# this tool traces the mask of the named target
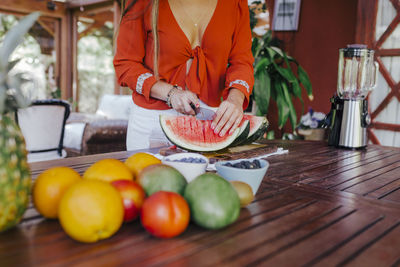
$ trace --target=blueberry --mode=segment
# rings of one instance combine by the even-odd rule
[[[253,161],[253,162],[256,166],[257,168],[261,168],[261,166],[260,161],[256,159],[256,160]]]
[[[233,165],[229,162],[225,164],[224,165],[224,166],[233,167]]]
[[[246,169],[250,169],[251,167],[251,165],[249,161],[244,161],[243,164],[244,165]]]
[[[234,166],[233,167],[237,168],[241,168],[242,167],[241,163],[236,163],[232,165]]]

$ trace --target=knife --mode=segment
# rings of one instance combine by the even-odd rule
[[[195,106],[193,103],[190,103],[190,105],[194,111],[196,115],[196,118],[200,120],[213,120],[215,116],[215,112],[213,110],[206,108],[201,107],[197,108]]]

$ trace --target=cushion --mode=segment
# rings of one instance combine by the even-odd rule
[[[99,107],[96,112],[97,115],[104,116],[110,119],[115,119],[128,120],[130,111],[131,104],[133,103],[132,96],[130,95],[120,95],[104,94],[101,100]]]

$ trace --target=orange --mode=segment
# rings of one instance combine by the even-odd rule
[[[136,179],[140,171],[146,167],[152,165],[161,163],[161,161],[152,155],[147,153],[141,152],[140,152],[131,156],[125,161],[125,165],[131,170],[134,175],[135,179]]]
[[[33,200],[35,207],[41,215],[47,218],[57,218],[58,210],[59,203],[62,196],[69,187],[81,179],[79,173],[72,169],[67,167],[53,167],[41,173],[37,178],[33,186],[32,193]]]
[[[83,176],[84,179],[95,179],[110,182],[117,180],[133,180],[133,176],[131,172],[127,166],[119,160],[113,159],[104,159],[95,163],[86,170]]]
[[[123,221],[124,211],[122,199],[119,192],[109,183],[96,180],[82,180],[69,188],[65,193],[61,200],[59,208],[59,220],[64,231],[72,238],[80,242],[91,243],[99,240],[108,238],[118,231]]]

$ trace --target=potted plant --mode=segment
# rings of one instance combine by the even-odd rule
[[[269,29],[262,37],[254,36],[252,43],[252,52],[255,59],[254,72],[255,81],[252,98],[256,105],[256,115],[267,115],[271,99],[276,102],[278,111],[278,126],[280,130],[283,127],[289,118],[293,133],[295,130],[298,122],[296,111],[293,104],[293,99],[298,98],[304,106],[302,95],[302,90],[305,89],[308,96],[311,100],[313,99],[312,86],[308,75],[305,71],[294,58],[289,56],[277,46],[277,41],[273,37],[272,33]],[[250,8],[251,27],[254,27],[255,16],[254,12]]]
[[[326,128],[322,128],[323,123],[324,125],[325,114],[321,112],[316,112],[311,108],[309,108],[309,111],[301,117],[300,122],[297,128],[297,132],[306,140],[324,140],[326,135]]]

